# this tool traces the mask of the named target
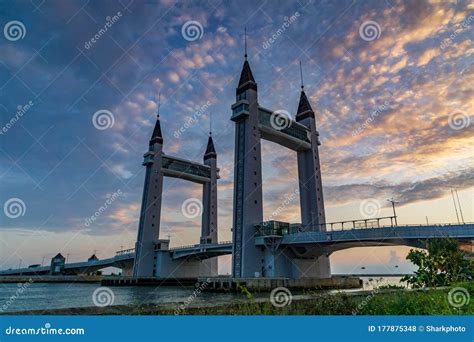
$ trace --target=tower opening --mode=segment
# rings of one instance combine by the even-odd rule
[[[297,156],[295,152],[289,149],[282,148],[279,144],[270,141],[262,140],[262,177],[263,211],[264,221],[280,221],[292,223],[301,223],[300,202],[298,177]],[[278,151],[277,155],[274,151]]]

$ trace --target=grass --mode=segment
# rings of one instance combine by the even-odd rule
[[[378,289],[365,295],[351,295],[344,293],[338,293],[334,294],[322,293],[306,299],[293,300],[290,305],[279,308],[268,302],[258,302],[250,301],[240,304],[203,308],[188,308],[184,314],[191,315],[195,314],[212,315],[474,315],[474,297],[463,306],[455,307],[449,303],[449,293],[452,288],[440,289],[431,289],[412,291],[400,288],[393,289]],[[465,289],[470,293],[474,293],[474,282],[455,285]]]
[[[471,298],[465,305],[458,307],[451,305],[449,301],[449,293],[452,288],[459,287],[466,289],[469,293],[474,294],[474,282],[460,283],[450,288],[442,289],[430,289],[414,291],[399,290],[388,293],[381,293],[375,296],[370,300],[366,301],[366,304],[359,310],[358,314],[367,315],[474,315],[474,298]]]

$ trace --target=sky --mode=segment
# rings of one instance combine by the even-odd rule
[[[0,215],[0,269],[35,263],[47,263],[59,251],[71,261],[84,260],[94,252],[101,258],[113,256],[117,250],[135,246],[145,167],[141,165],[155,122],[159,93],[161,100],[160,113],[165,153],[200,162],[204,155],[212,112],[212,128],[220,175],[219,185],[219,241],[231,240],[234,142],[234,123],[229,119],[244,56],[244,30],[247,26],[248,59],[258,86],[259,105],[295,115],[300,92],[299,60],[303,68],[305,90],[315,112],[321,144],[320,153],[327,222],[366,218],[366,215],[391,216],[390,197],[397,201],[398,224],[453,223],[458,221],[450,189],[457,189],[464,221],[474,222],[474,91],[474,3],[467,1],[206,1],[65,1],[0,1],[0,112],[0,202],[4,210]],[[262,145],[263,169],[264,217],[290,222],[300,221],[298,196],[291,196],[297,189],[296,153],[265,140]],[[201,198],[202,186],[181,180],[165,178],[160,238],[170,238],[172,247],[200,242],[200,217],[186,218],[181,207],[188,198]],[[397,264],[402,272],[412,270],[405,257],[409,247],[356,248],[332,254],[332,273],[356,273],[364,266],[367,272],[392,272]],[[220,258],[220,272],[229,272],[230,257]]]

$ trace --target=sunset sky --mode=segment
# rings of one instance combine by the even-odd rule
[[[23,215],[15,218],[0,214],[0,269],[41,262],[47,263],[59,251],[71,261],[85,260],[96,250],[99,258],[112,257],[119,248],[132,248],[135,244],[145,170],[141,162],[154,126],[158,95],[161,91],[161,120],[165,153],[201,162],[206,147],[211,111],[214,141],[220,170],[219,191],[219,241],[231,240],[233,177],[234,123],[229,119],[244,55],[243,32],[247,26],[249,62],[258,86],[259,105],[275,110],[284,110],[295,116],[300,92],[299,61],[303,64],[305,90],[315,112],[321,143],[320,150],[327,222],[364,218],[360,203],[369,199],[381,205],[379,216],[392,215],[387,198],[397,199],[398,224],[457,223],[451,192],[457,188],[465,222],[474,222],[474,4],[469,1],[213,1],[60,1],[34,2],[26,1],[0,2],[0,127],[0,205],[13,198],[25,203]],[[201,218],[187,219],[180,208],[187,198],[201,198],[202,185],[166,178],[164,185],[161,238],[171,237],[172,247],[199,242]],[[272,143],[263,141],[264,217],[269,217],[297,188],[296,153]],[[359,272],[362,266],[373,273],[412,269],[404,259],[409,247],[388,247],[346,250],[331,257],[333,273]],[[291,222],[300,222],[299,201],[297,196],[273,219]],[[92,116],[102,109],[113,115],[113,126],[97,129]],[[122,193],[91,225],[84,223],[116,192]],[[8,35],[7,24],[18,20],[21,37]],[[221,271],[229,272],[229,257],[221,258]],[[198,34],[184,30],[191,20]],[[18,106],[28,107],[20,116]]]

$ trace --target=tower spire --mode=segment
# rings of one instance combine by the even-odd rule
[[[209,126],[210,124],[209,131],[209,136],[212,136],[212,112],[210,112],[210,119]]]
[[[159,114],[161,103],[161,92],[159,92],[159,95],[157,105],[157,117],[155,125],[150,142],[150,145],[153,145],[155,143],[162,143],[163,141],[160,122],[160,112]],[[155,96],[155,102],[156,100],[156,94]]]
[[[157,105],[157,116],[158,118],[160,114],[161,98],[161,90],[159,93]],[[156,100],[156,95],[155,97],[155,102]]]
[[[302,65],[301,60],[299,61],[300,71],[301,86],[302,92],[304,89],[303,74],[302,69]]]
[[[245,60],[247,60],[247,34],[246,26],[245,25],[244,32],[244,39],[245,53],[244,58],[245,56]]]
[[[314,113],[312,109],[311,105],[305,93],[304,88],[303,74],[302,69],[302,64],[300,59],[299,63],[300,71],[301,89],[300,98],[297,111],[296,120],[296,121],[300,121],[309,116],[314,118]]]

